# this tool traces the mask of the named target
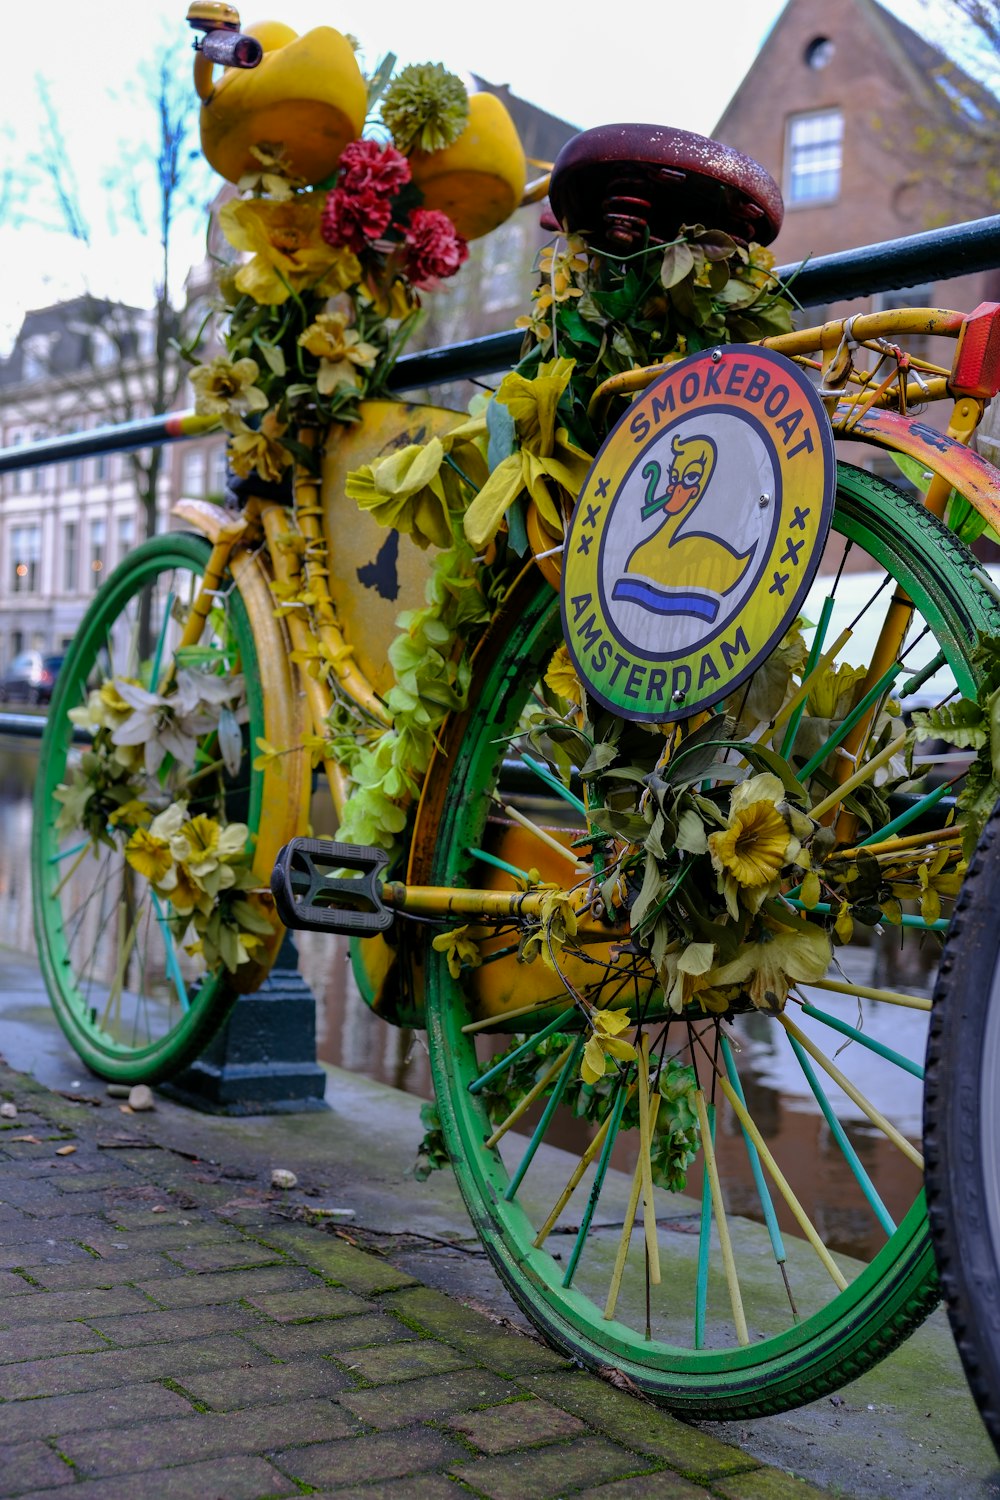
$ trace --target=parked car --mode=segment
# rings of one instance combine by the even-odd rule
[[[0,701],[23,700],[32,704],[48,703],[51,698],[54,682],[63,661],[63,655],[44,655],[36,650],[19,653],[0,676]]]

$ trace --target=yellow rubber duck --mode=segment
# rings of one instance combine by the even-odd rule
[[[258,147],[283,160],[289,173],[311,185],[332,173],[346,144],[360,136],[367,113],[367,88],[350,43],[339,31],[323,25],[300,36],[284,23],[268,21],[247,28],[245,34],[258,40],[264,52],[257,68],[226,68],[216,81],[211,62],[200,53],[195,56],[195,85],[202,102],[200,123],[203,154],[215,170],[232,183],[261,166],[251,148]],[[227,15],[237,13],[227,6]]]
[[[655,494],[660,465],[648,463],[641,473],[649,479],[642,514],[644,520],[661,510],[663,519],[654,534],[637,545],[629,556],[624,575],[615,582],[612,593],[614,600],[635,604],[653,615],[691,616],[712,623],[718,614],[721,598],[735,588],[748,571],[757,543],[741,554],[722,537],[698,530],[692,517],[711,480],[717,456],[715,443],[707,436],[694,435],[687,437],[675,435],[672,440],[672,462],[664,492]]]

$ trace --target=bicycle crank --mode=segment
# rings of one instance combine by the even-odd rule
[[[500,925],[542,921],[552,896],[550,888],[520,892],[408,885],[394,881],[380,882],[379,878],[389,861],[382,848],[344,844],[324,839],[294,838],[279,851],[270,881],[278,915],[286,927],[364,937],[387,931],[398,912],[426,920],[459,921],[473,919]],[[607,924],[581,912],[576,937],[579,943],[605,943],[610,939]]]

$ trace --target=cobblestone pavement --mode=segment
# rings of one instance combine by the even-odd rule
[[[350,1229],[303,1222],[269,1186],[266,1166],[254,1175],[157,1142],[154,1116],[120,1113],[110,1099],[64,1098],[0,1063],[0,1099],[17,1104],[17,1117],[0,1121],[0,1495],[24,1499],[57,1493],[73,1500],[251,1500],[304,1495],[410,1500],[537,1500],[568,1495],[624,1500],[807,1500],[827,1494],[587,1374],[508,1324],[429,1287],[353,1241]]]

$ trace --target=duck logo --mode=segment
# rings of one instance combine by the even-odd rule
[[[679,360],[633,404],[603,444],[576,506],[564,553],[562,607],[566,642],[579,675],[598,702],[631,719],[670,722],[723,699],[752,674],[793,622],[818,566],[834,508],[835,468],[832,429],[819,397],[796,365],[767,349],[732,345]]]

